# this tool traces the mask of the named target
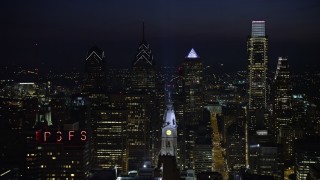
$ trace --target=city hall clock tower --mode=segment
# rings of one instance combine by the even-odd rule
[[[177,127],[176,120],[173,107],[172,104],[168,103],[166,108],[163,119],[162,132],[162,139],[160,155],[165,155],[176,156],[177,154]]]

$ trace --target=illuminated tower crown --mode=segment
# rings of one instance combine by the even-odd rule
[[[145,39],[144,30],[144,25],[143,23],[143,28],[142,39],[141,43],[139,45],[137,53],[132,63],[132,87],[133,91],[137,92],[141,92],[149,94],[154,91],[155,85],[155,66],[152,53],[150,47],[150,46]]]

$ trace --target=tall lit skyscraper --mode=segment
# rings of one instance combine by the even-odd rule
[[[179,163],[182,168],[189,168],[194,169],[194,151],[196,138],[196,128],[202,118],[203,102],[203,65],[198,55],[192,47],[189,53],[186,57],[182,67],[183,89],[185,97],[184,108],[184,118],[180,124],[184,131],[184,136],[183,141],[185,141],[185,150],[181,149],[184,154],[180,154],[182,158],[181,158]]]
[[[293,150],[294,140],[296,136],[295,129],[292,123],[292,91],[291,80],[288,61],[286,58],[279,57],[274,82],[274,102],[273,107],[275,127],[275,133],[278,143],[282,144],[283,148],[283,154],[286,164],[291,165],[293,164]]]
[[[133,91],[138,92],[145,92],[149,93],[155,90],[155,70],[153,56],[151,51],[150,46],[146,41],[144,31],[144,23],[143,26],[142,40],[138,48],[138,50],[135,58],[132,64],[132,87]]]
[[[261,132],[265,132],[262,134],[266,134],[269,136],[265,142],[270,143],[272,138],[269,138],[271,129],[270,116],[267,105],[267,73],[268,51],[268,38],[265,32],[265,21],[252,21],[252,29],[251,34],[248,38],[247,43],[248,65],[248,84],[249,82],[248,95],[249,95],[247,112],[246,135],[246,163],[252,170],[253,174],[259,172],[257,164],[255,163],[255,159],[263,158],[263,154],[256,153],[253,147],[257,146],[258,142],[257,143],[256,137],[266,137],[264,136],[260,136]]]
[[[192,48],[188,55],[187,55],[183,64],[183,83],[185,94],[185,113],[189,119],[188,118],[187,122],[189,125],[196,125],[200,121],[203,104],[203,65],[199,57],[193,48]]]
[[[261,117],[266,116],[264,111],[267,107],[267,84],[266,77],[267,73],[268,51],[268,38],[265,33],[265,21],[252,21],[252,32],[248,39],[247,44],[248,59],[249,81],[249,92],[248,90],[249,98],[249,104],[248,109],[251,115],[249,119],[248,126],[250,130],[255,130],[257,126],[261,126],[259,124],[265,125],[268,124],[268,118],[257,119],[257,114],[261,114]]]
[[[84,92],[87,93],[103,93],[106,89],[106,85],[105,64],[105,58],[104,51],[103,51],[96,46],[94,46],[88,51],[85,63],[85,73]]]
[[[292,119],[292,115],[291,113],[292,109],[291,100],[292,92],[292,88],[290,84],[290,74],[288,62],[287,58],[285,58],[279,57],[276,71],[274,89],[274,93],[275,95],[274,104],[275,124],[277,130],[279,130],[281,126],[287,126],[291,123]]]
[[[130,94],[125,96],[125,100],[127,105],[128,115],[126,130],[127,135],[126,139],[127,143],[127,156],[128,170],[137,170],[137,168],[141,166],[144,161],[151,161],[151,150],[150,146],[151,142],[150,127],[151,116],[149,106],[150,99],[148,95],[138,95]]]
[[[252,31],[251,35],[248,40],[247,45],[248,56],[249,66],[248,65],[249,73],[249,109],[263,109],[267,107],[266,97],[267,91],[266,76],[268,57],[268,39],[265,33],[265,21],[252,21]]]
[[[128,166],[129,170],[136,169],[136,168],[140,161],[151,161],[155,164],[157,156],[153,154],[159,151],[159,136],[154,135],[160,130],[160,123],[156,102],[156,76],[155,65],[152,53],[150,47],[145,38],[144,27],[143,23],[142,32],[142,40],[140,44],[135,58],[132,64],[131,87],[131,91],[126,100],[128,104],[129,114],[127,125],[128,129],[128,136],[127,140],[128,144]],[[155,128],[157,122],[159,126]]]
[[[123,172],[127,172],[126,153],[126,133],[127,111],[125,105],[124,96],[120,95],[110,95],[109,98],[110,106],[102,110],[97,111],[95,116],[96,122],[94,127],[95,141],[95,155],[94,157],[95,161],[95,165],[97,168],[106,169],[117,166],[117,168]]]

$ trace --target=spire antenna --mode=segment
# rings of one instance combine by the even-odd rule
[[[144,20],[142,23],[142,40],[144,43],[145,39],[145,31]]]

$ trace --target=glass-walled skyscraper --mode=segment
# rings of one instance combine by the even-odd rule
[[[268,51],[268,38],[265,32],[265,21],[252,21],[252,28],[251,37],[250,35],[247,42],[248,64],[248,69],[249,75],[248,79],[249,83],[249,88],[248,92],[249,96],[249,101],[248,108],[249,112],[248,127],[251,131],[257,130],[257,128],[267,128],[270,124],[265,110],[267,109],[267,82],[266,77],[267,73]]]
[[[251,35],[248,39],[247,45],[248,55],[249,67],[248,65],[249,73],[249,109],[259,109],[266,108],[267,103],[266,100],[266,76],[268,57],[268,39],[265,33],[265,21],[252,21],[252,31]]]

